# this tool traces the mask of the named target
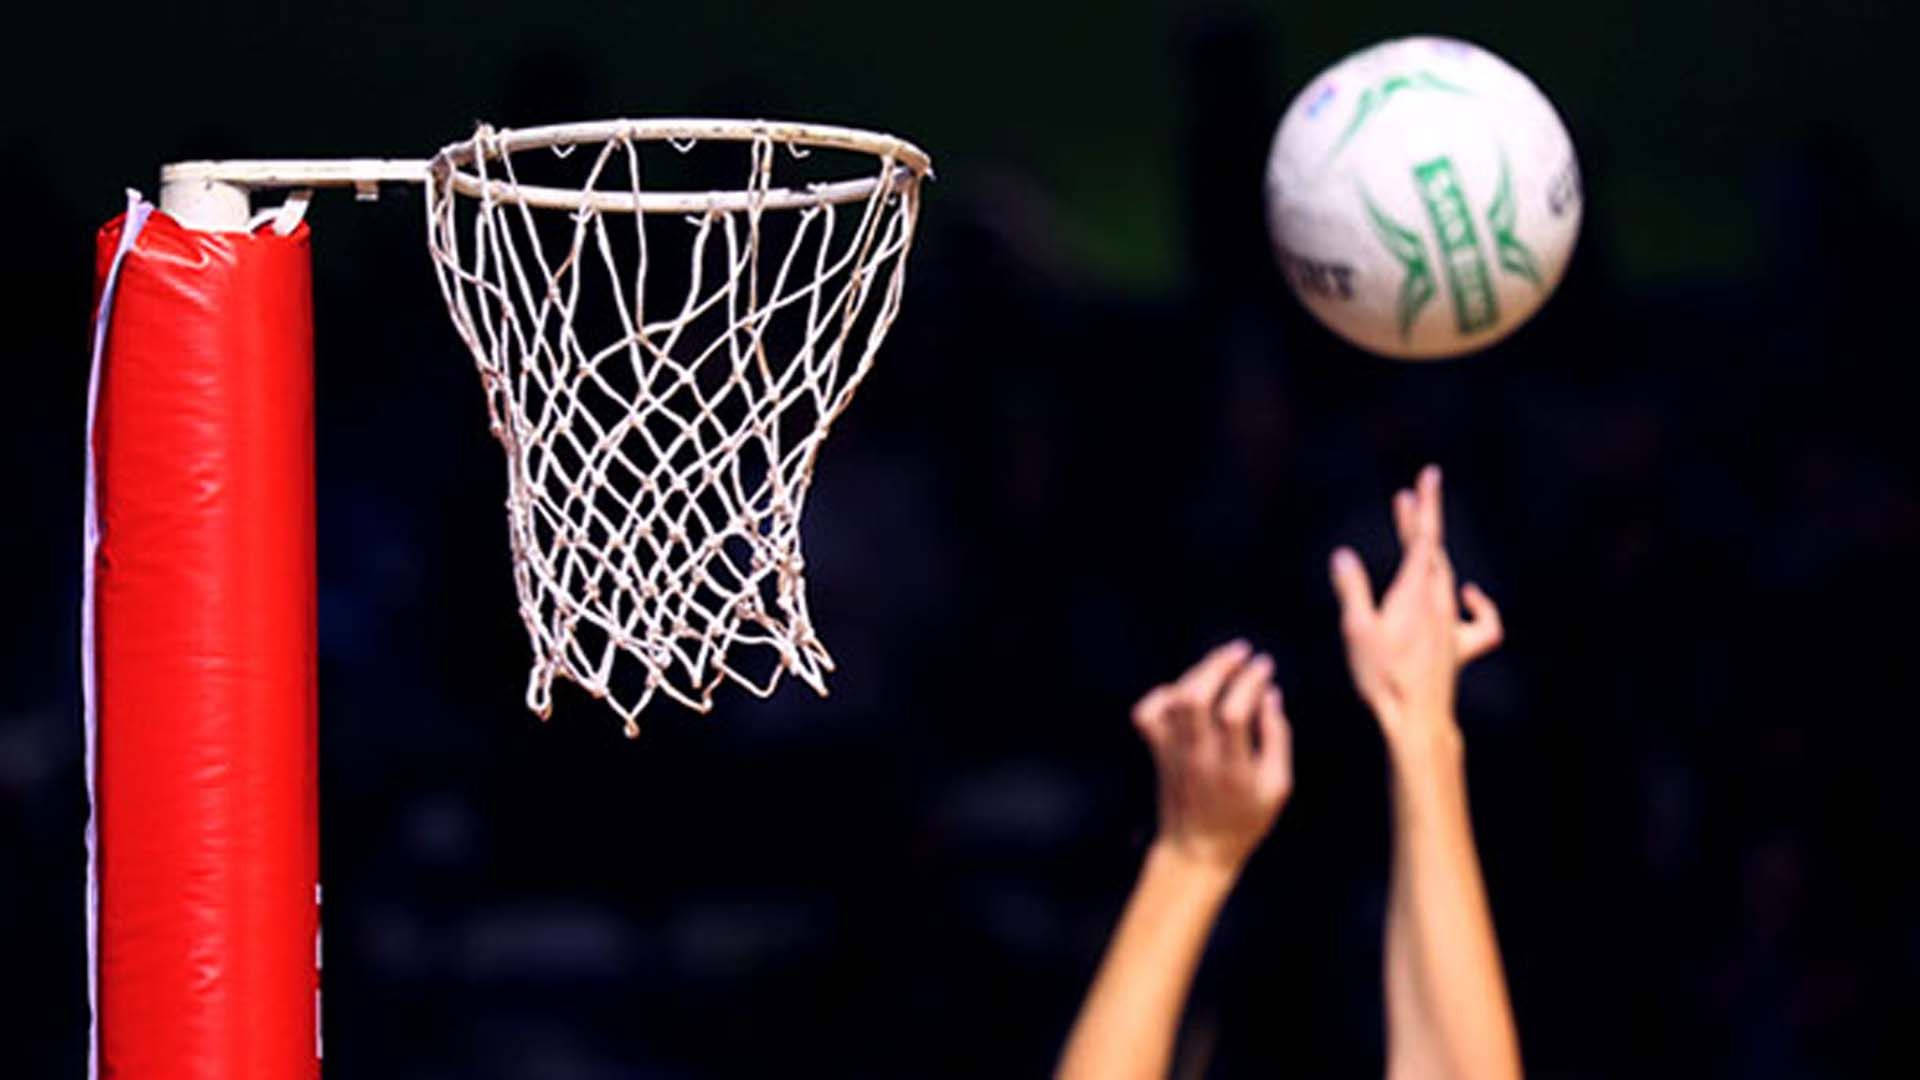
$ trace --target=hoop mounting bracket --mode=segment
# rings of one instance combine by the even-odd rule
[[[168,164],[161,169],[160,208],[190,227],[210,231],[244,231],[251,218],[251,193],[262,190],[351,187],[359,201],[377,201],[381,183],[423,184],[428,176],[428,163],[423,160],[389,159],[360,159],[280,160],[197,161]]]

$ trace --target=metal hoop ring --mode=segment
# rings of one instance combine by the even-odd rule
[[[483,128],[470,138],[444,146],[428,163],[432,183],[445,183],[460,195],[549,209],[647,213],[741,212],[750,208],[781,209],[866,201],[884,181],[891,187],[904,187],[932,174],[930,158],[914,144],[889,135],[836,126],[783,122],[706,119],[663,119],[602,121],[497,131]],[[764,191],[650,192],[586,191],[517,184],[482,177],[470,168],[480,159],[497,160],[514,153],[610,141],[691,143],[701,141],[751,142],[763,138],[791,147],[836,149],[868,154],[893,165],[893,173],[793,188],[777,188]]]

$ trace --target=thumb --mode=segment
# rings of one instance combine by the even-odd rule
[[[1340,607],[1343,632],[1351,636],[1371,626],[1375,616],[1372,586],[1364,565],[1353,550],[1343,546],[1333,552],[1330,563],[1331,582]]]

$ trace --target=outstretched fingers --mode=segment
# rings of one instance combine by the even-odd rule
[[[1452,570],[1444,545],[1441,475],[1439,466],[1429,464],[1422,469],[1412,490],[1398,491],[1393,502],[1395,524],[1403,546],[1402,560],[1389,587],[1389,596],[1416,589],[1424,594],[1426,603],[1452,608],[1453,600]]]
[[[1430,463],[1422,469],[1416,481],[1416,525],[1420,534],[1437,545],[1444,545],[1444,525],[1442,507],[1442,477],[1440,467]]]
[[[1414,489],[1400,489],[1393,497],[1391,504],[1396,533],[1404,553],[1411,550],[1418,544],[1421,534],[1421,519],[1419,497]]]

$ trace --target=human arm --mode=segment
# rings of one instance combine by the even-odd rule
[[[1440,470],[1429,465],[1413,489],[1395,495],[1394,515],[1403,550],[1401,567],[1377,606],[1364,567],[1349,548],[1335,551],[1332,570],[1353,681],[1380,724],[1391,764],[1394,837],[1387,917],[1384,975],[1388,1037],[1387,1075],[1394,1080],[1433,1077],[1507,1078],[1521,1075],[1518,1041],[1471,828],[1463,762],[1464,748],[1454,709],[1458,669],[1498,645],[1503,633],[1497,608],[1485,593],[1470,583],[1456,593],[1453,572],[1443,543]],[[1460,619],[1461,603],[1471,617]]]
[[[1213,651],[1177,682],[1154,689],[1136,705],[1132,719],[1155,758],[1159,826],[1120,921],[1065,1046],[1055,1074],[1062,1080],[1118,1080],[1166,1076],[1184,1003],[1211,928],[1247,859],[1269,830],[1292,788],[1290,737],[1271,660],[1236,641]]]

